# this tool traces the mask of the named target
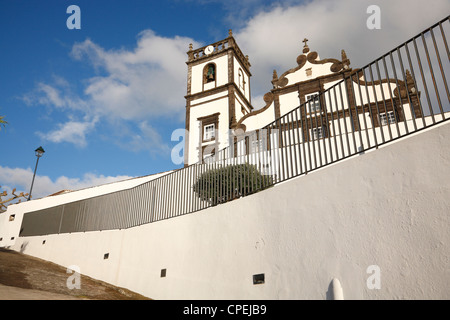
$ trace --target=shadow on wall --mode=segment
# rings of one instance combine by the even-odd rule
[[[29,242],[27,241],[23,243],[22,244],[20,248],[20,253],[24,253],[26,248],[27,247]]]

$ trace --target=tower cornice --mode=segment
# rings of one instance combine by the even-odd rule
[[[197,62],[203,62],[224,52],[230,51],[230,50],[234,51],[235,55],[239,60],[245,68],[249,75],[250,71],[251,64],[250,64],[248,56],[244,56],[241,50],[237,44],[230,30],[229,35],[226,39],[221,40],[194,50],[191,43],[189,47],[189,51],[187,51],[188,58],[187,65]],[[212,52],[208,54],[205,49],[212,47]]]

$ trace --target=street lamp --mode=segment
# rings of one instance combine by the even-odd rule
[[[35,154],[37,158],[36,164],[33,177],[31,186],[28,198],[29,201],[30,199],[35,177],[38,164],[39,159],[45,152],[41,145],[40,147],[39,147],[35,150]]]

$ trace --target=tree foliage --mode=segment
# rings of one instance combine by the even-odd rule
[[[7,191],[4,191],[0,193],[0,213],[6,211],[8,205],[13,203],[14,200],[15,202],[14,203],[20,203],[23,199],[27,200],[28,194],[29,193],[25,193],[25,195],[22,191],[20,194],[16,194],[16,189],[15,187],[12,191],[11,195],[8,196]],[[0,188],[1,190],[1,185]]]
[[[193,190],[201,200],[206,201],[212,206],[245,196],[265,189],[273,185],[273,180],[271,176],[261,174],[256,165],[252,165],[245,163],[247,164],[236,164],[209,170],[203,173],[197,180],[193,186]]]
[[[0,131],[2,126],[5,127],[7,126],[5,125],[9,123],[5,120],[4,121],[5,116],[0,116]]]

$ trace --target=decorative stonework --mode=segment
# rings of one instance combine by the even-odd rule
[[[241,129],[244,133],[246,130],[246,126],[242,124],[244,120],[245,120],[250,117],[257,115],[267,110],[271,105],[274,101],[275,98],[273,92],[269,92],[264,95],[263,99],[266,104],[263,108],[257,110],[252,112],[245,115],[238,121],[234,127],[234,129]]]
[[[205,58],[206,59],[213,57],[218,54],[226,51],[230,49],[234,51],[238,59],[243,65],[247,70],[246,70],[249,74],[251,66],[248,55],[244,56],[244,55],[236,43],[235,39],[233,37],[231,32],[229,32],[229,36],[225,39],[203,47],[193,50],[192,45],[189,46],[189,50],[187,51],[188,59],[188,64],[194,62],[201,59],[203,63]],[[205,51],[206,47],[213,47],[212,53],[208,54]]]
[[[409,95],[413,94],[417,94],[417,90],[415,86],[415,82],[410,73],[408,69],[406,69],[406,82],[402,80],[394,79],[386,79],[371,81],[366,81],[361,79],[362,75],[358,77],[360,70],[356,70],[354,74],[352,74],[352,81],[357,84],[364,86],[373,86],[380,85],[384,83],[393,83],[396,87],[393,92],[395,97],[399,97],[399,90],[401,98],[407,97],[409,91]]]
[[[342,62],[336,59],[330,58],[321,60],[317,60],[319,54],[315,51],[310,52],[310,50],[307,44],[308,39],[305,38],[303,41],[305,44],[303,48],[303,54],[299,55],[296,60],[297,66],[287,71],[280,77],[276,81],[275,77],[272,81],[274,88],[287,86],[290,83],[286,76],[299,70],[305,66],[306,62],[317,65],[322,65],[328,63],[333,63],[330,67],[330,72],[337,73],[349,69],[350,61],[347,56],[344,50],[341,51]]]
[[[266,104],[270,104],[274,99],[274,96],[272,92],[267,92],[269,93],[266,93],[263,97],[264,102],[266,102]]]

